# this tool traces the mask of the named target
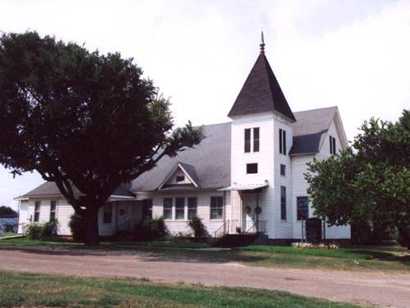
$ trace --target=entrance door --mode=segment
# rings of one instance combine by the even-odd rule
[[[118,230],[121,231],[128,231],[129,229],[129,208],[127,204],[121,204],[121,202],[118,206],[118,212],[117,210],[118,220]]]
[[[243,215],[242,232],[249,232],[251,233],[256,232],[256,224],[255,226],[256,219],[256,215],[255,211],[256,205],[256,195],[252,193],[248,193],[243,195]]]

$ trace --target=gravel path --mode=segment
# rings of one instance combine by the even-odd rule
[[[363,304],[373,304],[385,307],[410,307],[410,274],[374,272],[353,272],[339,271],[252,267],[234,263],[204,263],[163,259],[163,258],[141,253],[133,255],[83,255],[64,253],[60,254],[27,252],[15,250],[0,250],[0,270],[84,276],[107,277],[124,277],[147,278],[151,281],[173,283],[179,282],[192,283],[199,283],[211,286],[216,285],[249,287],[288,291],[297,294],[313,297],[317,297],[340,301]]]

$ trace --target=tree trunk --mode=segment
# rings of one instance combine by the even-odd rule
[[[92,204],[88,203],[85,212],[85,236],[84,241],[86,245],[97,245],[99,242],[98,221],[98,207],[96,204]]]

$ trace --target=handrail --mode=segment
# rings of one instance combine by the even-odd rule
[[[228,220],[226,221],[224,221],[221,226],[217,228],[214,232],[214,237],[216,238],[218,237],[218,233],[222,228],[223,230],[223,232],[222,237],[225,233],[225,227],[228,221],[229,223],[229,220]]]
[[[245,233],[261,232],[265,232],[266,230],[266,221],[264,220],[259,220],[257,221],[256,221],[247,229]]]

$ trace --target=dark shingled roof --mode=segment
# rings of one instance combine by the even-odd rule
[[[19,197],[21,198],[25,198],[30,197],[30,198],[41,197],[58,197],[62,196],[57,186],[54,182],[46,182],[25,194]],[[112,195],[123,196],[135,196],[123,185],[119,187],[112,193]],[[78,196],[79,192],[75,187],[74,187],[75,192]]]
[[[337,107],[330,107],[326,108],[323,108],[297,112],[294,113],[297,121],[291,124],[294,136],[293,139],[293,145],[290,154],[292,155],[313,154],[319,152],[321,138],[323,133],[327,132],[337,111]]]
[[[230,117],[266,112],[276,112],[284,116],[290,120],[295,121],[294,115],[291,110],[278,82],[264,53],[265,52],[261,52],[256,61],[228,115]]]
[[[172,171],[180,164],[197,184],[202,189],[214,189],[230,186],[231,160],[231,123],[221,123],[223,124],[208,125],[203,127],[203,131],[205,138],[201,143],[193,148],[189,148],[184,151],[178,153],[176,157],[165,157],[158,162],[157,166],[141,175],[131,183],[131,187],[122,185],[114,191],[113,195],[133,196],[132,192],[155,191]],[[316,154],[319,151],[320,143],[323,133],[327,132],[337,111],[337,107],[330,107],[328,108],[316,109],[307,111],[295,112],[296,122],[292,123],[293,133],[293,145],[290,151],[290,155]],[[60,196],[61,194],[55,184],[51,182],[46,182],[21,197],[29,197]],[[194,189],[186,187],[168,187],[163,190]]]
[[[195,172],[195,180],[201,189],[212,189],[224,187],[230,185],[230,165],[231,127],[231,123],[225,123],[221,124],[209,125],[203,127],[203,133],[205,137],[200,144],[193,148],[189,148],[182,152],[179,152],[176,157],[165,157],[160,160],[156,167],[144,173],[132,182],[131,191],[136,192],[151,191],[155,191],[174,168],[176,164],[182,163],[184,168],[187,167],[186,171],[191,175]]]

